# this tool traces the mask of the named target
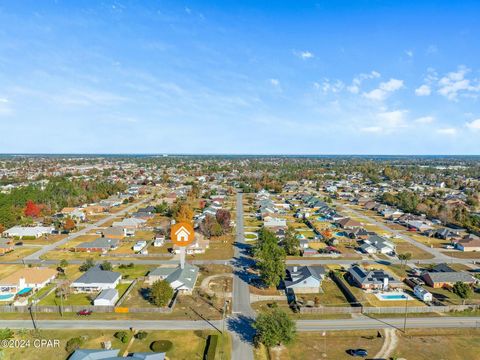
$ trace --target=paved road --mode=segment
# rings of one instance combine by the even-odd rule
[[[245,268],[251,265],[248,258],[244,253],[247,247],[244,236],[243,209],[243,194],[239,192],[236,196],[236,240],[234,253],[234,257],[232,264],[234,268],[233,291],[233,295],[232,299],[233,303],[232,309],[233,315],[228,320],[228,328],[232,335],[232,360],[253,360],[253,350],[252,346],[253,338],[253,330],[251,325],[255,316],[254,312],[250,305],[250,296]]]
[[[78,237],[86,234],[96,228],[120,215],[122,215],[128,212],[134,208],[146,202],[151,200],[151,198],[147,198],[137,202],[136,202],[122,210],[103,219],[93,224],[88,224],[85,228],[74,233],[61,240],[51,244],[43,246],[40,250],[32,254],[27,256],[23,259],[25,263],[32,261],[38,261],[42,255],[57,248]]]
[[[104,261],[104,260],[108,260],[109,262],[116,265],[133,263],[136,265],[178,265],[179,261],[170,259],[171,260],[165,260],[143,259],[133,258],[126,260],[113,260],[107,257],[108,258],[102,258],[96,262],[100,263]],[[61,259],[55,260],[46,260],[38,259],[36,260],[32,260],[24,261],[20,260],[10,261],[0,261],[0,264],[22,264],[24,263],[46,265],[55,265],[59,263]],[[188,263],[198,265],[211,264],[228,265],[231,259],[225,260],[188,260]],[[84,263],[84,260],[72,260],[68,260],[68,264],[80,264]]]
[[[217,330],[221,329],[221,320],[208,322],[199,320],[194,321],[182,320],[131,320],[127,321],[121,320],[37,320],[37,326],[41,329],[127,329],[131,327],[136,329],[155,330]],[[302,332],[330,330],[333,331],[352,330],[371,329],[379,329],[395,327],[403,330],[403,318],[392,318],[376,319],[365,317],[331,320],[301,320],[297,321],[297,329]],[[407,328],[480,328],[480,317],[417,317],[407,319]],[[0,327],[5,328],[20,329],[33,327],[31,320],[0,320]],[[234,359],[238,359],[238,348],[233,350]],[[250,353],[244,352],[241,359],[247,359]]]
[[[395,230],[390,228],[386,224],[375,219],[365,215],[341,203],[335,202],[335,204],[343,209],[347,212],[351,212],[356,216],[365,220],[391,233],[417,247],[431,254],[435,259],[439,259],[447,262],[452,258],[442,253],[438,248],[432,248],[404,234],[399,230]]]

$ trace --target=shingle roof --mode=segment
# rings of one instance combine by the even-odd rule
[[[121,274],[117,272],[101,270],[99,267],[93,267],[86,272],[73,283],[83,283],[87,284],[96,283],[113,283],[118,280],[121,276]]]

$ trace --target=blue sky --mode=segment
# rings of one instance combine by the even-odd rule
[[[229,1],[0,1],[0,153],[157,153],[310,154],[480,154],[480,26],[478,20],[480,3],[473,1]]]

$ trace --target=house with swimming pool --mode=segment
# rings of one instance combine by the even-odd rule
[[[362,289],[367,290],[385,290],[402,287],[402,282],[397,279],[383,269],[366,270],[358,265],[354,265],[349,268],[348,273],[351,283],[356,286]]]
[[[57,271],[54,269],[43,267],[37,267],[35,268],[24,268],[1,279],[0,280],[0,300],[11,300],[16,295],[26,295],[34,291],[41,289],[54,280],[57,275]]]

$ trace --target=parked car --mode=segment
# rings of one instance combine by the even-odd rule
[[[363,349],[350,349],[347,351],[349,355],[356,357],[364,357],[368,356],[368,354],[367,350]]]
[[[77,315],[82,316],[88,316],[92,314],[92,311],[90,310],[85,309],[80,311],[79,312],[78,310]]]

